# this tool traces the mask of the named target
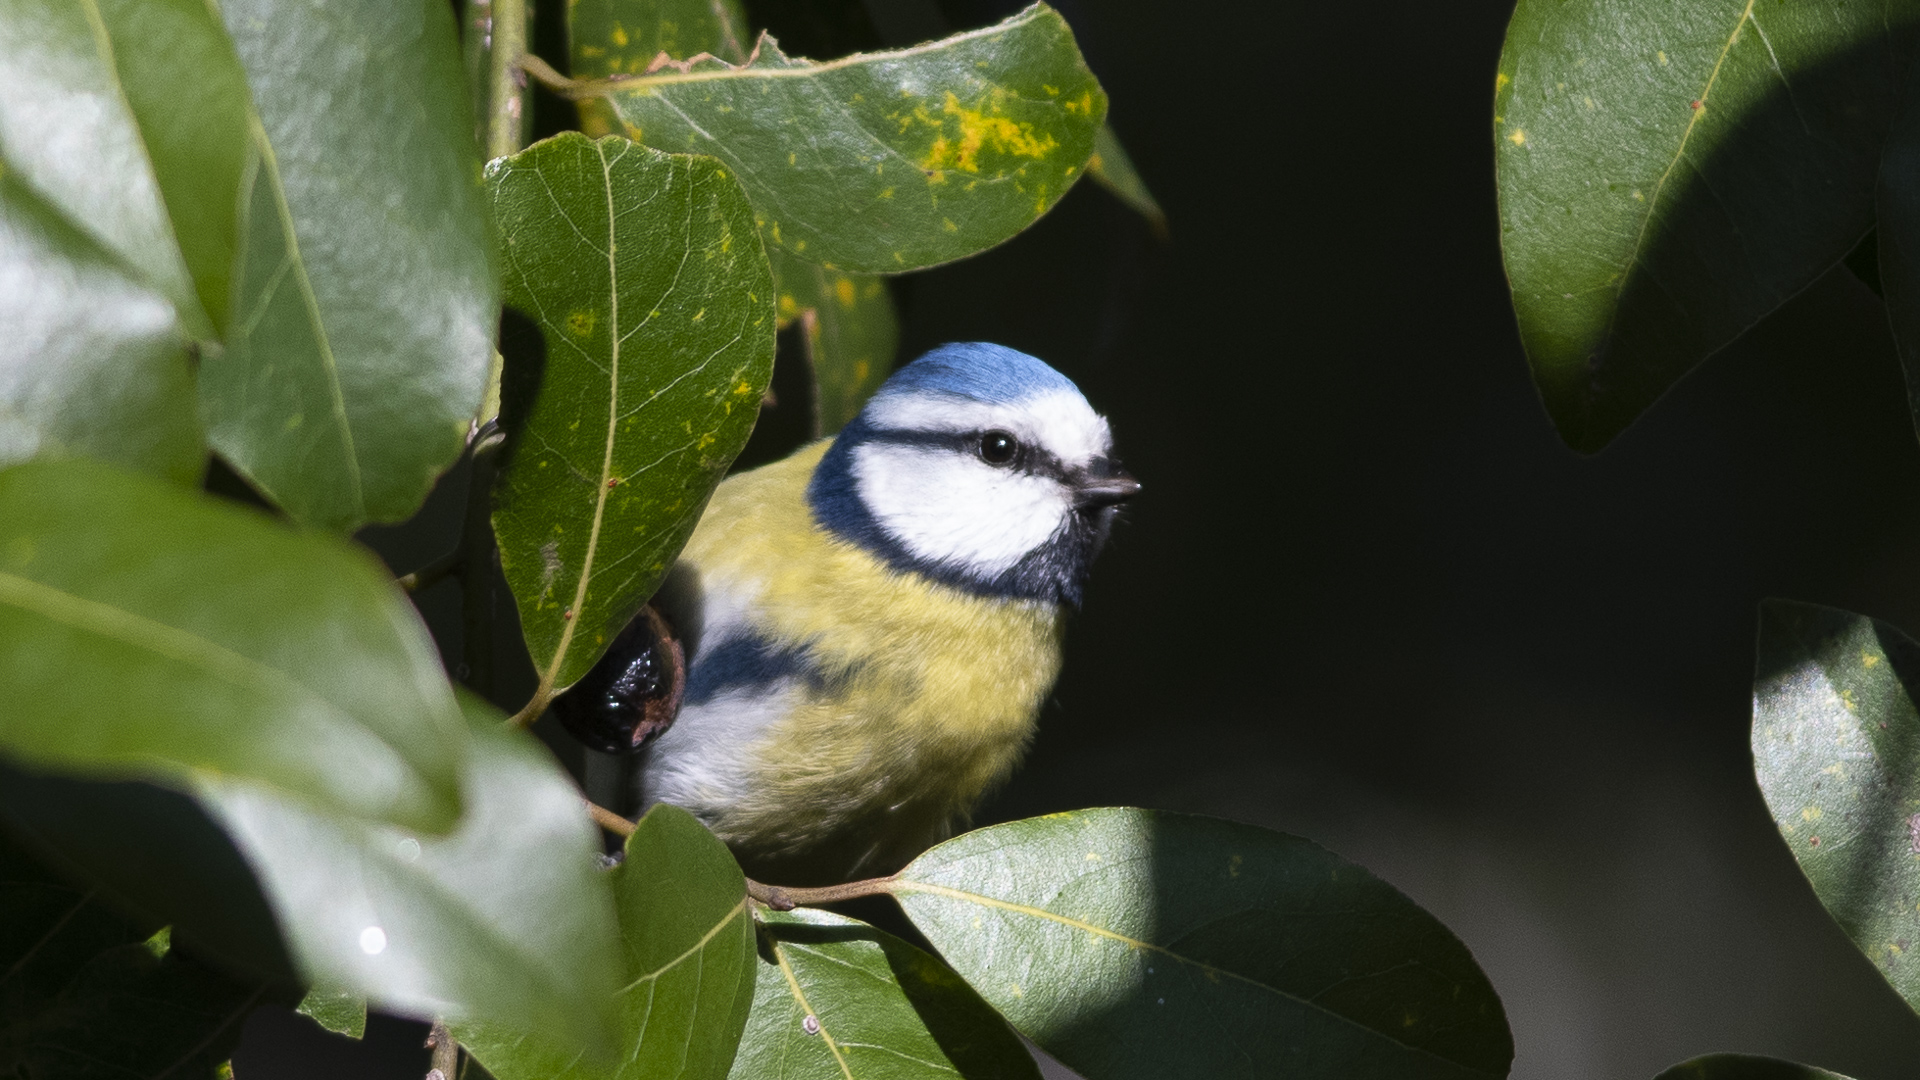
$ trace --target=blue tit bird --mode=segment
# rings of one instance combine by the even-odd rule
[[[1140,489],[1114,459],[1109,426],[1068,379],[1037,358],[991,343],[938,347],[892,375],[841,434],[722,483],[655,602],[680,633],[688,667],[679,717],[643,754],[637,776],[642,803],[673,803],[702,818],[760,880],[803,886],[891,872],[965,822],[977,802],[1010,774],[1031,740],[1036,718],[1060,671],[1064,618],[1079,605],[1090,564],[1105,542],[1119,507]]]

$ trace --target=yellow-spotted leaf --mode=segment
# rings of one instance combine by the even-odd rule
[[[1167,1076],[1248,1077],[1284,1076],[1306,1080],[1485,1080],[1506,1076],[1513,1050],[1501,1003],[1465,946],[1434,918],[1370,873],[1303,839],[1213,818],[1121,808],[1059,814],[977,830],[933,848],[896,875],[890,891],[943,957],[1022,1033],[1089,1080],[1158,1080]]]
[[[574,87],[575,96],[600,96],[613,107],[629,136],[662,149],[710,154],[731,165],[742,181],[766,240],[804,259],[855,273],[900,272],[959,259],[1006,241],[1054,206],[1085,169],[1108,104],[1062,17],[1042,3],[998,24],[901,51],[861,54],[819,63],[787,56],[764,34],[743,66],[711,58],[618,80],[602,79]]]
[[[771,275],[747,203],[729,168],[711,158],[667,154],[612,136],[596,141],[569,132],[488,166],[488,181],[504,244],[506,301],[538,322],[547,350],[538,384],[502,406],[509,436],[493,516],[504,570],[518,605],[525,637],[541,676],[539,701],[581,678],[652,593],[696,524],[710,494],[749,435],[772,370],[775,324]]]
[[[603,79],[611,76],[626,77],[644,74],[661,57],[682,61],[706,53],[731,63],[743,63],[753,40],[744,11],[736,0],[573,0],[568,9],[568,31],[572,75],[578,79]],[[620,132],[619,120],[609,105],[597,97],[578,102],[583,132],[596,137]]]
[[[892,369],[899,336],[899,323],[889,288],[883,277],[845,273],[801,260],[777,248],[770,251],[774,271],[780,321],[783,326],[798,319],[804,326],[808,357],[815,383],[815,435],[831,435],[852,420]]]

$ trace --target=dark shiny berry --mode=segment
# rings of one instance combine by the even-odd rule
[[[1017,439],[1010,433],[1000,430],[991,430],[982,434],[978,450],[980,458],[991,465],[1004,466],[1013,462],[1019,453],[1020,445]]]
[[[566,730],[585,746],[606,753],[633,753],[667,729],[678,712],[685,679],[684,651],[666,623],[649,605],[623,629],[594,668],[551,706]]]

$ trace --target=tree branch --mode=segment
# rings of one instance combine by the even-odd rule
[[[526,0],[492,0],[491,43],[489,62],[486,154],[489,160],[510,155],[519,150],[524,129],[526,94],[520,60],[527,50],[529,20]]]

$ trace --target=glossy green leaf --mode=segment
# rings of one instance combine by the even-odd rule
[[[899,323],[891,295],[883,277],[851,274],[803,261],[778,248],[770,250],[780,323],[798,319],[803,323],[815,388],[815,435],[831,435],[852,420],[892,370],[899,337]]]
[[[458,776],[466,744],[464,726],[426,629],[383,570],[366,552],[322,536],[295,532],[253,512],[89,461],[25,464],[0,472],[0,702],[0,750],[28,765],[102,778],[149,777],[178,785],[204,775],[243,779],[344,812],[434,829],[450,826],[459,810]]]
[[[1916,710],[1913,687],[1920,683],[1920,643],[1882,622],[1835,609],[1773,600],[1761,606],[1751,746],[1760,787],[1784,839],[1828,912],[1909,1004],[1920,1010],[1920,966],[1913,950],[1920,941],[1920,765],[1920,711]]]
[[[0,174],[0,325],[7,329],[0,337],[0,466],[39,457],[91,456],[163,476],[184,484],[197,483],[206,459],[184,334],[168,301],[129,273],[106,251],[11,174]]]
[[[613,136],[595,142],[569,132],[488,166],[488,178],[505,246],[507,302],[538,322],[548,349],[536,397],[511,424],[493,518],[506,577],[518,604],[523,630],[546,690],[567,687],[587,672],[612,638],[652,595],[750,431],[771,372],[775,325],[770,274],[747,204],[729,170],[708,158],[663,154]]]
[[[219,6],[247,72],[258,114],[253,161],[242,188],[239,249],[224,351],[208,356],[201,370],[201,401],[214,447],[299,521],[337,530],[407,517],[418,507],[437,475],[456,458],[485,390],[498,314],[498,295],[466,93],[448,4],[434,0],[225,0]]]
[[[1039,1080],[1035,1063],[1005,1022],[968,985],[934,957],[866,924],[822,911],[800,909],[789,913],[763,912],[762,944],[753,1009],[732,1073],[735,1080],[946,1080],[957,1075],[972,1080]]]
[[[1096,136],[1093,155],[1088,164],[1088,175],[1148,220],[1155,232],[1163,236],[1167,233],[1167,218],[1110,126],[1103,124]]]
[[[731,63],[743,63],[753,40],[745,13],[737,0],[574,0],[567,11],[572,76],[586,80],[644,74],[661,54],[682,62],[705,52]],[[620,133],[620,120],[607,103],[595,97],[578,102],[582,131],[594,137]]]
[[[258,1002],[286,1000],[285,993],[230,978],[169,947],[166,934],[113,910],[92,893],[73,887],[0,835],[0,1075],[75,1080],[212,1080],[239,1040],[244,1019]]]
[[[622,80],[590,83],[579,92],[603,95],[619,114],[629,136],[661,149],[713,154],[739,174],[767,241],[805,259],[853,272],[896,272],[934,265],[981,252],[1017,234],[1057,203],[1088,163],[1108,102],[1082,59],[1065,20],[1042,3],[993,26],[897,52],[861,54],[821,63],[786,57],[770,37],[762,36],[745,67],[711,60]]]
[[[970,832],[929,850],[899,874],[892,893],[945,959],[1031,1040],[1090,1080],[1175,1077],[1482,1078],[1506,1076],[1513,1049],[1501,1004],[1464,945],[1433,917],[1369,872],[1299,838],[1218,819],[1124,808],[1058,814]]]
[[[1567,444],[1588,453],[1603,446],[1688,370],[1834,265],[1870,227],[1879,147],[1913,54],[1920,2],[1899,0],[1870,5],[1834,0],[1786,4],[1736,0],[1657,4],[1636,0],[1521,0],[1510,23],[1496,81],[1494,127],[1504,253],[1522,340],[1547,407]]]
[[[241,781],[202,778],[197,794],[243,850],[258,873],[303,974],[314,984],[351,992],[390,1012],[488,1021],[514,1030],[550,1032],[556,1040],[602,1052],[609,1048],[619,949],[608,882],[597,866],[597,844],[576,789],[543,746],[526,733],[506,728],[496,710],[465,697],[475,741],[463,779],[469,810],[453,833],[437,838],[332,815]]]
[[[1687,1061],[1663,1071],[1655,1080],[1849,1080],[1849,1078],[1826,1070],[1777,1059],[1726,1053],[1703,1056]]]
[[[726,1076],[753,1000],[755,956],[754,925],[747,908],[744,877],[727,848],[691,815],[674,807],[658,804],[647,813],[625,845],[625,862],[610,872],[623,942],[621,986],[617,996],[619,1057],[611,1068],[580,1060],[577,1051],[487,1025],[456,1026],[458,1040],[499,1080],[589,1080],[593,1078],[719,1080]]]
[[[313,987],[302,997],[295,1010],[311,1018],[324,1029],[355,1039],[364,1037],[367,1013],[366,1001],[363,996],[353,991],[332,987]]]
[[[235,207],[247,151],[247,88],[237,58],[211,6],[198,0],[5,0],[0,15],[0,162],[172,304],[194,337],[211,338],[224,316],[235,241]]]

